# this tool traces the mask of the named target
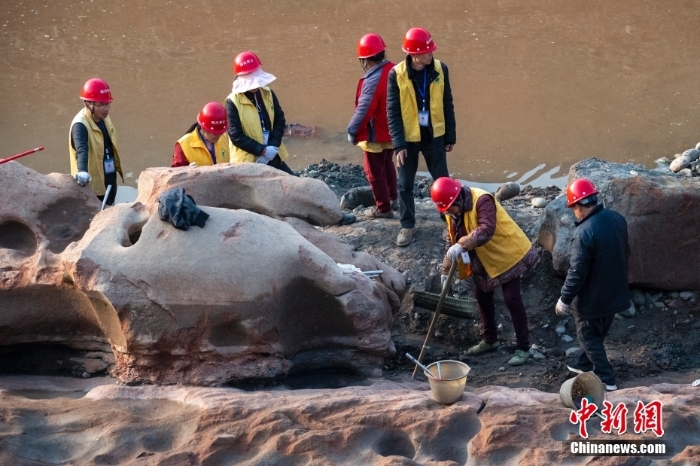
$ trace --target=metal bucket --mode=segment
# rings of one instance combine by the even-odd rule
[[[470,368],[467,364],[459,361],[449,360],[434,362],[426,367],[434,377],[430,377],[427,373],[426,375],[430,385],[433,398],[439,403],[447,405],[457,402],[461,399],[465,388],[467,378]]]
[[[602,409],[605,398],[605,388],[603,384],[597,376],[590,372],[585,372],[565,381],[560,388],[560,397],[563,404],[570,408],[577,409],[581,409],[581,398],[587,397],[590,403],[595,403],[598,408]]]

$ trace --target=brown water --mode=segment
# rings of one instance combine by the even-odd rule
[[[361,152],[347,143],[344,130],[351,116],[357,79],[363,74],[355,57],[355,44],[362,33],[379,32],[387,42],[389,59],[400,60],[402,34],[413,25],[429,28],[438,46],[436,57],[449,65],[456,108],[458,144],[448,159],[450,170],[460,178],[487,183],[510,181],[560,184],[570,164],[592,155],[612,161],[642,163],[652,167],[654,160],[694,146],[700,140],[699,113],[700,105],[700,0],[630,0],[573,2],[569,0],[443,0],[432,2],[409,0],[370,1],[310,0],[245,1],[219,0],[0,0],[0,159],[43,144],[47,150],[21,159],[23,163],[43,173],[68,171],[67,128],[81,106],[77,93],[85,80],[98,75],[109,82],[115,99],[111,115],[119,134],[127,184],[134,186],[141,169],[170,163],[174,141],[188,128],[204,103],[213,100],[223,101],[232,88],[231,60],[238,52],[248,49],[258,52],[266,70],[279,78],[272,84],[286,113],[287,121],[318,127],[318,136],[308,140],[286,140],[293,155],[289,164],[296,169],[324,158],[341,163],[361,162]]]

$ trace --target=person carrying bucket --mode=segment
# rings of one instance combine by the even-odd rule
[[[416,223],[413,190],[419,159],[417,154],[422,153],[429,171],[434,180],[449,176],[445,154],[452,151],[456,141],[456,123],[448,70],[446,65],[433,58],[433,52],[438,48],[429,32],[422,28],[412,28],[404,35],[403,50],[408,56],[391,70],[388,79],[387,102],[388,122],[398,169],[398,188],[400,204],[401,228],[395,243],[401,247],[408,246],[412,240]]]
[[[116,131],[108,115],[113,101],[111,91],[107,83],[99,78],[93,78],[84,83],[80,93],[80,98],[83,102],[83,107],[73,119],[69,132],[69,149],[71,174],[80,186],[89,185],[100,201],[104,201],[105,195],[109,186],[106,204],[113,206],[117,192],[117,172],[124,181],[120,160]]]
[[[238,54],[233,61],[233,70],[236,77],[233,83],[232,91],[225,102],[228,116],[228,132],[231,143],[231,158],[233,163],[255,162],[265,164],[293,175],[295,174],[285,162],[288,152],[282,141],[285,125],[284,113],[275,94],[268,86],[277,77],[263,71],[261,62],[257,55],[249,50]]]
[[[349,142],[360,147],[363,151],[365,173],[375,200],[375,206],[371,210],[370,216],[377,218],[393,218],[392,206],[398,202],[396,169],[393,163],[393,149],[387,121],[386,104],[388,75],[394,64],[385,58],[386,45],[378,34],[368,33],[361,38],[357,46],[357,55],[365,74],[359,81],[356,93],[355,110],[347,129]]]
[[[171,167],[190,166],[207,166],[230,162],[228,137],[221,137],[228,129],[227,111],[219,102],[208,102],[198,114],[197,120],[175,144]]]
[[[598,191],[593,183],[584,177],[570,183],[567,188],[568,207],[572,209],[577,221],[570,252],[570,266],[555,309],[556,314],[563,316],[573,315],[580,348],[575,366],[567,366],[574,373],[592,372],[605,384],[606,391],[617,390],[615,371],[606,354],[604,340],[614,320],[615,314],[627,310],[630,306],[628,279],[628,263],[630,252],[627,223],[622,215],[597,203]]]
[[[448,177],[442,177],[435,180],[431,187],[431,197],[439,212],[445,215],[447,226],[445,254],[442,266],[441,285],[446,281],[452,262],[457,261],[461,280],[473,275],[475,287],[475,293],[482,325],[483,339],[476,345],[468,349],[469,355],[479,355],[499,348],[495,315],[494,289],[501,286],[506,306],[510,313],[516,336],[515,354],[507,363],[513,367],[525,363],[530,356],[530,344],[527,317],[521,295],[520,286],[522,274],[537,263],[539,256],[526,235],[490,193],[477,188],[463,187],[459,181]]]

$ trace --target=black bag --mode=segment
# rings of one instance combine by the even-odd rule
[[[210,216],[199,208],[192,197],[186,194],[184,188],[175,188],[160,194],[158,208],[159,218],[164,221],[169,222],[176,228],[182,230],[186,230],[193,224],[203,228],[206,221]]]

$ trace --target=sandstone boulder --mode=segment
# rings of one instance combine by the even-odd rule
[[[305,222],[294,218],[288,218],[284,220],[307,240],[320,249],[337,263],[354,265],[364,271],[381,270],[382,274],[377,279],[387,290],[387,294],[394,313],[398,312],[403,298],[406,292],[405,279],[403,275],[393,268],[386,265],[373,256],[361,251],[355,251],[352,246],[340,237],[318,230]]]
[[[57,174],[43,175],[15,161],[0,165],[0,178],[2,185],[0,192],[0,346],[34,343],[55,343],[84,349],[109,350],[109,344],[98,324],[88,298],[83,294],[62,284],[63,271],[59,254],[72,242],[80,239],[88,228],[93,217],[100,210],[100,203],[88,187],[79,187],[69,175]]]
[[[569,180],[585,177],[591,179],[600,192],[599,201],[623,215],[627,219],[631,253],[629,268],[629,281],[631,285],[668,290],[700,289],[700,237],[692,232],[700,231],[700,218],[695,214],[700,208],[700,181],[695,178],[685,178],[647,169],[639,165],[609,163],[592,157],[573,165],[569,172]],[[574,228],[575,218],[571,210],[566,208],[566,198],[562,197],[552,202],[546,207],[538,238],[539,244],[552,252],[554,269],[561,275],[565,275],[568,268],[569,247]]]
[[[116,360],[114,375],[124,382],[177,383],[216,385],[231,381],[283,378],[290,370],[326,367],[345,367],[365,373],[381,373],[383,358],[394,352],[389,329],[392,317],[387,288],[360,274],[344,274],[334,261],[284,222],[248,211],[203,207],[210,216],[204,228],[193,227],[186,231],[177,230],[137,201],[130,205],[120,204],[98,214],[81,240],[70,245],[63,254],[66,278],[91,301],[98,321],[112,345]]]
[[[139,193],[136,201],[146,205],[157,204],[160,194],[167,190],[178,187],[183,187],[199,206],[207,206],[234,209],[244,209],[272,217],[296,217],[315,225],[332,225],[338,223],[343,215],[336,196],[324,182],[310,178],[295,177],[263,164],[246,163],[242,164],[227,164],[204,167],[148,168],[139,175]]]

